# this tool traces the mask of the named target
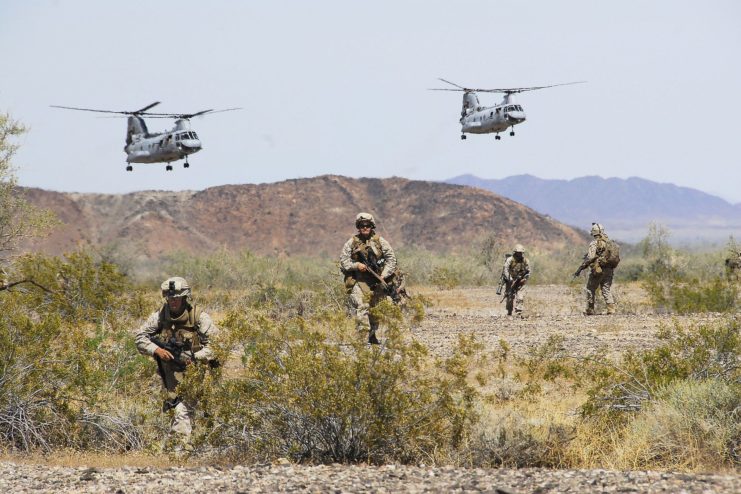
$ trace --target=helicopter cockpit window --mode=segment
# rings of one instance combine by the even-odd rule
[[[196,133],[194,132],[192,132],[192,135],[193,139],[198,139],[198,137]]]

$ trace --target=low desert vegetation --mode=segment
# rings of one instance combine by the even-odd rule
[[[194,458],[229,461],[262,462],[285,458],[298,462],[452,464],[470,466],[514,466],[644,468],[695,470],[739,469],[741,465],[741,342],[736,314],[704,324],[666,326],[658,336],[660,345],[650,350],[629,352],[616,360],[598,352],[593,355],[571,355],[557,337],[521,356],[513,357],[505,340],[496,348],[485,348],[471,336],[461,335],[453,355],[443,359],[430,354],[422,342],[410,337],[409,327],[423,318],[426,299],[413,299],[405,310],[387,302],[377,308],[384,327],[382,346],[367,346],[345,311],[343,291],[331,266],[311,273],[274,260],[235,256],[239,261],[274,267],[270,276],[256,270],[251,288],[219,287],[217,278],[207,278],[213,286],[196,289],[197,302],[210,309],[223,331],[216,348],[224,365],[217,369],[191,367],[181,394],[198,402]],[[0,322],[0,446],[8,452],[159,453],[166,443],[169,416],[160,412],[162,396],[153,361],[135,353],[133,331],[160,302],[156,288],[130,280],[116,265],[82,250],[59,258],[35,254],[16,258],[8,274],[37,282],[0,292],[3,309]],[[192,260],[181,256],[184,271]],[[184,273],[200,281],[196,270]]]

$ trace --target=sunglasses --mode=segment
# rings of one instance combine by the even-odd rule
[[[370,224],[360,224],[359,226],[358,224],[358,229],[371,228],[372,228],[372,225]]]

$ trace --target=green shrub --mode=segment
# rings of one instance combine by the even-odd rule
[[[295,317],[278,321],[259,312],[248,315],[232,312],[222,323],[228,334],[222,342],[221,351],[225,356],[234,345],[240,347],[243,367],[221,375],[221,380],[188,381],[187,392],[199,397],[210,411],[202,426],[202,440],[223,453],[239,458],[264,461],[282,457],[309,462],[368,462],[372,463],[429,461],[462,443],[473,420],[472,390],[460,374],[465,356],[450,364],[448,373],[432,368],[424,347],[401,336],[398,315],[386,318],[385,344],[380,347],[366,345],[344,313],[335,311],[306,318]],[[388,303],[379,313],[380,317],[399,309]]]
[[[640,410],[646,402],[655,400],[662,390],[677,382],[713,379],[730,383],[741,381],[741,367],[737,363],[741,356],[741,338],[739,334],[739,322],[733,319],[718,322],[692,325],[684,329],[678,322],[671,327],[663,327],[657,336],[663,342],[655,349],[626,353],[618,365],[605,360],[590,363],[595,382],[589,391],[590,398],[583,408],[584,416],[597,416],[619,412]]]

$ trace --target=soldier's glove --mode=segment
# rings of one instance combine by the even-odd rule
[[[577,269],[573,275],[573,278],[576,278],[580,276],[581,270],[582,269]]]

